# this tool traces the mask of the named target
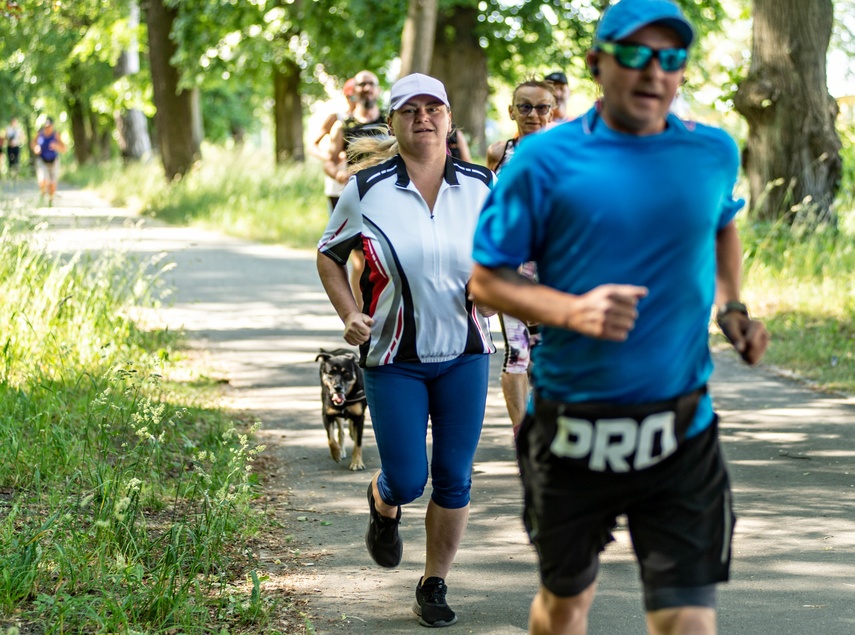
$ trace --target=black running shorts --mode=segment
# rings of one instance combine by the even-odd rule
[[[524,523],[538,554],[542,584],[559,598],[578,595],[595,580],[599,564],[599,554],[613,538],[612,533],[619,515],[626,514],[633,546],[641,568],[641,578],[646,589],[668,589],[705,586],[728,580],[734,519],[729,481],[718,440],[717,419],[701,434],[681,442],[666,458],[643,469],[622,472],[593,470],[579,460],[555,455],[551,449],[559,431],[554,412],[544,412],[538,407],[535,415],[526,417],[518,438],[518,454],[525,495]]]

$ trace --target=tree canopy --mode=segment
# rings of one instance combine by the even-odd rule
[[[173,62],[180,72],[183,88],[199,87],[213,99],[204,101],[206,134],[218,141],[237,125],[246,129],[261,121],[266,99],[270,99],[269,66],[290,58],[300,68],[300,90],[306,101],[325,97],[325,83],[339,84],[362,68],[371,68],[382,77],[395,67],[408,4],[406,0],[256,0],[250,2],[166,0],[165,5],[177,9],[172,35],[177,47]],[[24,116],[67,109],[68,97],[109,118],[114,108],[138,106],[150,116],[153,111],[150,71],[146,62],[137,76],[116,80],[111,69],[134,35],[143,47],[147,46],[145,28],[131,34],[128,28],[128,1],[88,0],[65,1],[22,0],[8,3],[0,27],[0,112]],[[473,10],[477,15],[475,38],[486,57],[491,80],[509,84],[544,68],[563,67],[570,73],[584,73],[582,53],[589,43],[604,0],[525,2],[506,2],[498,0],[441,0],[439,7],[444,17],[461,10]],[[718,0],[684,1],[685,9],[703,30],[714,28],[724,13]],[[128,82],[138,82],[140,90],[129,90]]]
[[[116,151],[120,114],[134,108],[148,116],[151,128],[158,104],[153,86],[157,84],[148,55],[142,54],[139,72],[125,75],[116,71],[121,54],[137,43],[144,54],[150,45],[145,20],[130,20],[132,3],[139,2],[144,18],[156,1],[174,15],[168,36],[175,50],[167,62],[177,74],[178,91],[197,91],[200,114],[174,115],[199,119],[181,124],[199,130],[209,141],[242,140],[250,133],[265,128],[274,130],[277,160],[303,159],[302,134],[306,105],[325,98],[363,67],[375,71],[382,79],[395,79],[400,62],[401,38],[410,0],[73,0],[4,0],[5,11],[0,6],[0,117],[19,116],[30,129],[42,114],[60,115],[61,125],[71,132],[76,160],[101,159]],[[591,44],[595,26],[608,0],[438,0],[431,72],[447,82],[457,121],[483,147],[486,111],[491,90],[560,68],[578,81],[587,76],[583,53]],[[751,20],[754,4],[748,0],[677,0],[700,33],[692,67],[689,89],[714,82],[725,102],[749,72],[748,43],[730,63],[728,80],[722,83],[706,45],[728,20]],[[848,25],[853,19],[853,0],[823,0],[836,9],[833,42],[843,51],[855,48]],[[799,2],[777,3],[775,11],[798,12]]]

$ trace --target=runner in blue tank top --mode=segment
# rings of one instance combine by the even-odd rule
[[[53,206],[53,201],[58,184],[60,153],[65,152],[67,148],[55,129],[53,118],[47,117],[33,145],[33,151],[36,156],[37,178],[42,198],[46,198],[49,206]]]
[[[536,348],[533,375],[535,398],[518,436],[518,453],[525,494],[525,524],[538,553],[542,583],[530,612],[530,634],[584,634],[594,594],[600,553],[611,540],[617,517],[625,514],[640,567],[650,634],[715,633],[715,584],[728,579],[733,521],[728,476],[719,447],[716,418],[705,387],[713,366],[708,346],[708,320],[715,301],[722,329],[748,364],[760,361],[768,342],[768,332],[739,302],[741,246],[733,218],[743,203],[731,197],[738,170],[738,148],[722,130],[681,121],[668,111],[682,78],[694,29],[671,0],[621,0],[605,12],[586,60],[602,92],[602,100],[583,117],[523,140],[485,205],[475,237],[475,269],[470,287],[475,299],[506,313],[544,325],[542,344]],[[523,280],[514,269],[527,259],[536,261],[540,283]]]

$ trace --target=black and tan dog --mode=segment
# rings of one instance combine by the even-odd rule
[[[350,437],[355,441],[349,470],[365,470],[362,458],[362,444],[365,414],[367,402],[364,390],[363,376],[355,353],[346,349],[326,351],[322,348],[315,361],[321,361],[320,370],[322,405],[322,419],[327,433],[330,452],[334,461],[339,462],[346,457],[344,426],[345,419],[349,421]]]

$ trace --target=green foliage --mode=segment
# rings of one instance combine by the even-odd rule
[[[313,43],[312,50],[317,66],[314,73],[321,71],[341,79],[351,77],[363,69],[373,70],[382,79],[389,69],[393,60],[400,52],[400,39],[408,7],[408,0],[340,0],[336,2],[326,2],[315,0],[307,10],[307,16],[311,21],[311,27],[308,31]]]
[[[832,38],[832,44],[836,47],[846,52],[850,57],[855,55],[855,1],[851,0],[833,0],[835,23]]]
[[[164,295],[159,278],[168,267],[159,256],[138,263],[120,254],[59,256],[40,249],[37,228],[7,212],[0,217],[0,442],[0,610],[40,625],[43,633],[134,632],[218,632],[223,624],[264,624],[267,604],[260,594],[260,579],[253,571],[249,585],[234,576],[242,536],[252,532],[257,523],[248,506],[253,494],[248,468],[261,448],[251,446],[247,430],[240,431],[220,413],[194,406],[164,378],[177,354],[178,336],[168,332],[139,330],[127,316],[132,307],[151,306]]]
[[[228,0],[199,3],[188,0],[173,0],[180,13],[174,30],[180,47],[175,60],[183,70],[185,82],[209,86],[223,81],[233,91],[235,85],[252,86],[252,94],[269,94],[269,69],[285,56],[296,61],[302,70],[303,93],[313,97],[324,96],[322,81],[327,76],[343,79],[366,67],[383,76],[400,50],[400,36],[407,12],[408,0],[343,0],[284,3],[274,0],[252,3],[238,3]],[[497,0],[442,0],[439,11],[447,13],[463,8],[478,11],[479,28],[476,34],[487,55],[491,76],[510,85],[540,69],[562,68],[580,77],[585,75],[584,51],[591,45],[594,29],[604,3],[599,0],[508,3]],[[717,29],[725,14],[719,0],[685,0],[681,3],[702,36]],[[251,110],[256,102],[242,100]]]
[[[326,89],[365,68],[376,70],[381,78],[391,70],[400,48],[400,38],[409,0],[303,0],[299,2],[212,0],[167,0],[178,11],[172,34],[178,47],[173,62],[180,68],[182,84],[202,88],[203,127],[209,141],[221,142],[235,131],[254,132],[269,125],[269,99],[272,93],[272,69],[286,59],[295,61],[301,70],[301,92],[308,100],[326,97]],[[0,22],[0,112],[14,112],[29,120],[32,114],[49,112],[59,117],[63,108],[78,102],[86,112],[98,114],[98,129],[110,129],[114,113],[133,106],[152,116],[151,81],[147,65],[145,27],[132,33],[128,17],[130,1],[83,0],[71,3],[20,0],[21,10],[15,17]],[[440,9],[443,13],[462,8],[478,11],[477,36],[486,54],[493,83],[513,85],[522,77],[559,67],[580,78],[586,76],[584,55],[605,0],[525,2],[509,3],[499,0],[442,0]],[[725,14],[719,0],[679,0],[702,36],[718,27]],[[122,50],[134,40],[140,41],[142,70],[133,76],[114,79],[111,71]],[[706,65],[699,65],[690,79],[707,74]]]
[[[125,40],[121,10],[124,3],[114,3],[101,0],[83,0],[70,3],[25,0],[20,2],[21,10],[15,16],[0,20],[0,105],[3,112],[11,111],[23,116],[29,116],[31,112],[48,112],[56,117],[67,99],[91,99],[112,82],[111,66],[119,54],[118,44]]]
[[[312,97],[326,97],[323,80],[329,75],[343,79],[365,68],[374,69],[381,74],[399,52],[401,31],[406,13],[406,0],[310,0],[286,3],[275,0],[245,3],[222,0],[200,3],[189,0],[174,0],[179,11],[174,30],[179,47],[175,60],[183,72],[183,82],[208,87],[221,83],[224,90],[235,91],[236,86],[251,87],[252,100],[241,100],[251,109],[258,109],[258,97],[272,94],[271,70],[286,59],[293,60],[302,71],[302,94]]]
[[[260,116],[262,107],[257,95],[247,87],[235,89],[223,81],[205,89],[201,102],[206,139],[213,143],[221,144],[239,137],[259,132],[265,124],[269,123],[266,117]]]
[[[853,320],[854,311],[850,308],[847,317],[841,318],[831,313],[815,313],[819,298],[814,298],[815,303],[803,310],[782,307],[765,318],[767,327],[773,335],[773,344],[766,358],[766,362],[793,372],[823,389],[850,395],[855,394],[855,328]]]
[[[842,144],[840,154],[843,168],[841,178],[840,196],[837,201],[838,208],[855,210],[855,199],[853,195],[855,191],[855,122],[846,122],[838,121],[837,131]],[[855,233],[855,227],[852,232]]]
[[[548,0],[544,2],[507,3],[500,0],[442,0],[440,10],[448,13],[460,8],[477,8],[479,25],[477,35],[487,55],[491,76],[512,86],[539,69],[564,69],[570,76],[586,77],[588,73],[585,61],[585,53],[592,44],[596,25],[607,2],[603,0],[588,0],[572,2],[565,0]],[[725,14],[719,0],[685,0],[678,2],[695,25],[701,38],[710,32],[717,30]]]

